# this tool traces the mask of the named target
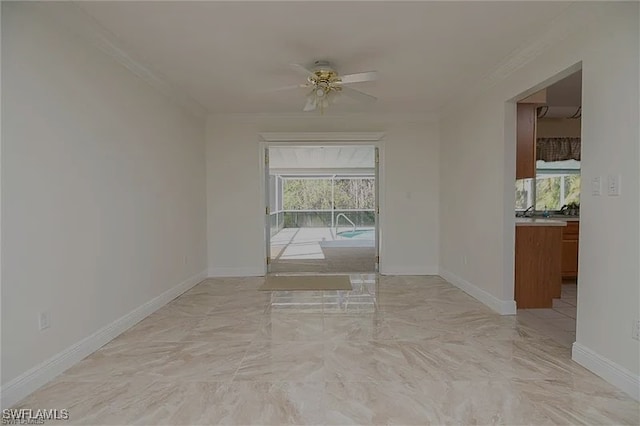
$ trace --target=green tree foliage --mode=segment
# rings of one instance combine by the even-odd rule
[[[560,210],[563,204],[567,204],[572,202],[579,203],[580,193],[580,184],[581,182],[580,175],[564,175],[564,200],[561,199],[561,191],[562,179],[560,176],[544,177],[538,177],[536,181],[536,210],[542,211],[546,209],[551,210]]]
[[[336,209],[373,209],[375,204],[375,188],[374,179],[339,179],[335,181],[335,191],[334,196]]]
[[[285,179],[283,193],[283,209],[288,210],[331,210],[331,179]],[[334,183],[334,193],[335,209],[373,209],[375,205],[375,187],[374,178],[368,179],[336,179]]]
[[[539,176],[536,182],[536,210],[542,211],[546,209],[551,210],[560,210],[560,177],[540,178]]]
[[[565,177],[565,204],[574,203],[579,204],[580,200],[581,176],[579,175],[572,175]]]
[[[529,188],[528,184],[530,179],[520,179],[516,181],[516,196],[515,209],[526,209],[529,207],[528,202],[529,192]]]
[[[283,198],[283,208],[286,210],[310,210],[331,209],[331,181],[324,179],[287,179],[284,181]]]

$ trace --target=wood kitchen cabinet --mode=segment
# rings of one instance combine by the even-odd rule
[[[568,221],[567,226],[563,228],[562,247],[562,279],[569,279],[576,278],[578,273],[578,258],[579,236],[579,221]]]
[[[533,104],[517,103],[517,136],[516,159],[516,179],[534,178],[536,174],[536,137],[537,105]]]
[[[559,297],[559,292],[561,288],[561,247],[563,226],[516,226],[515,245],[515,298],[518,309],[533,308],[551,308],[553,299]]]

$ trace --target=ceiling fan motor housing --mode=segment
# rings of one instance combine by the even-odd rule
[[[339,91],[340,87],[334,84],[342,82],[337,73],[330,65],[328,61],[315,61],[313,70],[314,76],[309,76],[308,81],[317,89],[316,92],[318,96],[322,96],[333,90]]]
[[[353,88],[345,86],[345,84],[357,83],[367,81],[371,81],[376,79],[376,71],[372,71],[339,76],[328,61],[324,60],[315,60],[312,67],[306,67],[295,63],[290,65],[298,72],[303,73],[307,76],[307,81],[305,84],[290,86],[284,89],[304,88],[312,90],[307,94],[307,102],[303,110],[306,111],[312,111],[318,109],[322,112],[327,107],[336,100],[337,95],[344,93],[350,97],[363,102],[374,102],[377,98]]]

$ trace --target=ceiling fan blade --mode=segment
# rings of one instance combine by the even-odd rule
[[[275,88],[270,89],[266,89],[261,92],[265,93],[269,93],[283,91],[296,89],[303,88],[308,88],[310,87],[306,84],[296,84],[298,85],[293,85]]]
[[[294,70],[308,77],[313,76],[315,77],[315,73],[314,73],[303,66],[299,64],[294,64],[294,63],[289,66]]]
[[[344,85],[341,89],[341,93],[354,99],[362,102],[369,103],[374,103],[377,99],[376,97],[363,92]]]
[[[312,91],[307,97],[307,100],[305,105],[303,109],[304,112],[307,112],[315,110],[317,106],[317,101]]]
[[[347,84],[356,83],[360,82],[373,81],[377,79],[377,71],[368,71],[370,72],[365,72],[345,75],[340,77],[342,84]]]
[[[309,99],[303,109],[304,112],[308,112],[313,111],[316,109],[316,104],[314,101],[310,100]]]

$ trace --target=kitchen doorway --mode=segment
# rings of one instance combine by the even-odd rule
[[[515,240],[515,295],[518,322],[543,334],[565,347],[570,348],[576,340],[576,315],[577,309],[580,209],[581,178],[582,80],[582,71],[578,69],[517,103],[516,175],[515,202],[516,223]]]

